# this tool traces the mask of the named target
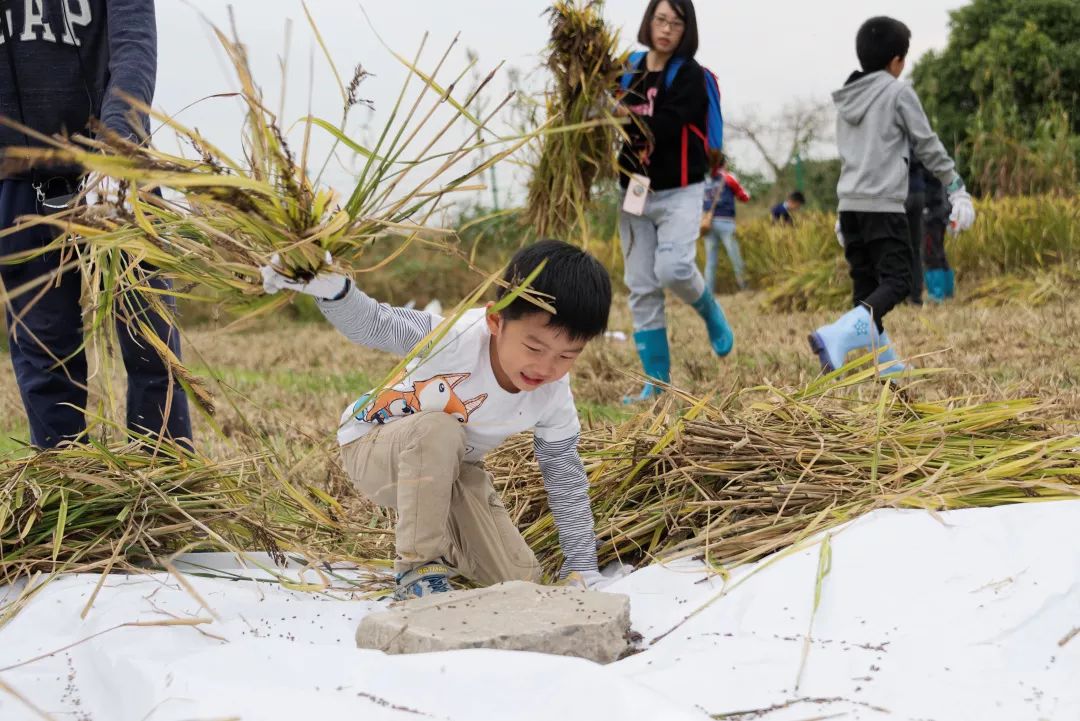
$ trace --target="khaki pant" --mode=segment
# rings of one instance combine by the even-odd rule
[[[464,462],[466,439],[463,424],[444,412],[425,412],[380,426],[341,449],[345,470],[356,489],[375,504],[398,510],[395,570],[400,573],[440,557],[466,577],[484,585],[510,580],[540,581],[539,563],[510,518],[482,465]]]

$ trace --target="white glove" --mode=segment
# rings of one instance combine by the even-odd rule
[[[570,572],[565,583],[570,586],[600,591],[634,572],[634,567],[617,561],[612,561],[601,571]]]
[[[836,237],[842,249],[845,247],[845,242],[841,227],[840,221],[838,217],[835,225],[834,230]]]
[[[566,586],[581,588],[591,590],[600,590],[613,580],[606,577],[598,571],[574,571],[569,574],[566,580]]]
[[[291,279],[279,272],[275,267],[280,267],[280,254],[274,254],[271,258],[270,264],[260,267],[265,293],[274,294],[281,290],[290,290],[324,300],[335,299],[342,295],[347,288],[348,280],[346,276],[336,273],[320,273],[308,282]],[[333,261],[331,255],[327,251],[325,258],[326,265],[330,265]]]
[[[970,228],[974,223],[976,215],[970,195],[963,186],[949,194],[949,201],[952,207],[949,222],[950,234],[955,235]]]

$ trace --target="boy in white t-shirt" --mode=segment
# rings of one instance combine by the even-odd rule
[[[578,572],[588,586],[600,580],[587,478],[577,449],[580,426],[567,374],[588,342],[606,331],[611,301],[611,283],[606,269],[591,255],[562,241],[544,240],[518,251],[503,274],[507,286],[514,287],[545,263],[530,287],[556,309],[555,315],[520,297],[500,312],[490,312],[491,305],[466,312],[437,344],[412,361],[401,378],[376,395],[366,394],[345,409],[338,435],[344,466],[351,481],[370,501],[398,510],[395,565],[398,599],[451,590],[447,579],[456,572],[484,585],[510,580],[540,581],[540,565],[506,511],[482,463],[484,455],[513,434],[532,430],[535,450],[565,559],[560,576]],[[270,266],[262,268],[266,292],[288,289],[314,296],[325,317],[353,343],[405,356],[443,320],[434,314],[381,304],[364,294],[344,275],[324,273],[306,284],[288,279]]]

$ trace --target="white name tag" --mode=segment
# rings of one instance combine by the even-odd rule
[[[623,211],[636,216],[640,216],[644,214],[648,192],[650,187],[650,179],[646,176],[634,174],[630,178],[623,204]]]

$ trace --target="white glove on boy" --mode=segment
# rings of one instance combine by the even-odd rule
[[[974,223],[976,215],[970,195],[962,185],[958,189],[949,193],[949,201],[952,207],[949,222],[949,229],[951,234],[955,235],[970,228]]]
[[[320,273],[308,282],[290,279],[277,270],[280,265],[280,254],[274,254],[269,265],[261,266],[260,271],[263,278],[263,286],[266,293],[274,294],[281,290],[288,290],[308,295],[318,299],[325,300],[338,299],[344,294],[348,287],[348,278],[341,274],[329,272]],[[325,259],[327,266],[332,263],[332,256],[327,252]]]

